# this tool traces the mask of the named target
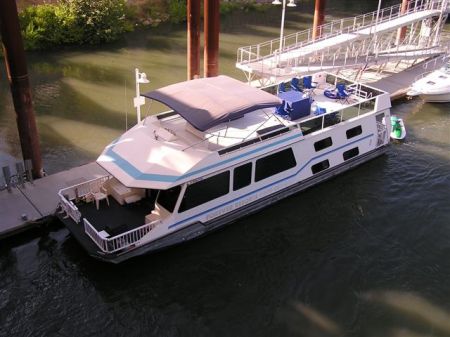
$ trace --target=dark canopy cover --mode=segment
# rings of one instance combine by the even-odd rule
[[[221,123],[241,117],[245,114],[258,109],[277,106],[281,104],[281,100],[277,97],[264,91],[252,87],[242,82],[229,77],[221,75],[217,77],[204,78],[173,84],[148,93],[144,93],[143,96],[163,103],[178,113],[198,130],[203,131]]]

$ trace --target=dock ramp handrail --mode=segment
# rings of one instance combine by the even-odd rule
[[[377,11],[375,11],[354,17],[331,21],[331,22],[318,27],[321,36],[313,40],[313,28],[291,34],[284,36],[282,45],[283,47],[282,52],[300,48],[340,35],[345,34],[357,33],[363,30],[397,18],[403,16],[420,11],[430,10],[430,15],[438,13],[442,5],[447,0],[426,1],[428,0],[416,0],[410,2],[406,11],[401,14],[401,5],[396,5],[382,9],[377,19]],[[242,64],[259,61],[273,56],[280,53],[279,47],[280,45],[280,38],[279,38],[253,45],[246,46],[238,48],[237,64]]]
[[[411,60],[415,61],[437,56],[447,52],[446,39],[440,36],[447,16],[446,10],[449,0],[412,0],[403,13],[399,4],[376,11],[350,18],[332,21],[319,27],[319,37],[313,39],[313,28],[287,35],[281,41],[279,38],[257,44],[238,48],[236,66],[244,72],[248,81],[259,80],[261,86],[269,85],[294,76],[305,75],[321,71],[333,71],[346,68],[354,68],[365,69],[371,66],[380,66],[392,62],[399,64],[404,61]],[[407,36],[402,38],[398,30],[402,27],[406,27]]]

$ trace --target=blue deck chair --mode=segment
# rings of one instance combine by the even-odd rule
[[[338,99],[342,102],[349,103],[349,97],[350,95],[348,91],[347,91],[344,83],[338,83],[336,86]]]
[[[312,81],[312,76],[307,76],[303,77],[303,89],[308,89],[311,94],[315,94],[314,91],[315,88],[317,88],[317,83]]]
[[[281,82],[280,84],[279,82],[278,89],[278,93],[283,92],[285,92],[285,83]]]
[[[291,79],[290,85],[291,89],[297,91],[302,92],[302,90],[299,86],[299,82],[300,83],[298,78],[295,77]]]

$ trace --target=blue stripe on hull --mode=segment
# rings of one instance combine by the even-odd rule
[[[106,151],[106,155],[113,159],[114,163],[128,175],[137,180],[141,180],[163,182],[176,182],[192,176],[199,174],[208,170],[222,166],[231,162],[236,161],[267,149],[284,143],[302,137],[302,134],[297,134],[277,141],[273,143],[262,146],[237,156],[219,162],[186,174],[179,176],[169,175],[151,174],[142,172],[125,159],[112,150],[119,140],[114,141],[111,147]]]
[[[169,229],[177,226],[181,224],[189,221],[195,218],[199,217],[223,207],[247,197],[265,189],[269,188],[282,182],[292,178],[297,175],[306,167],[312,162],[317,159],[321,158],[346,147],[362,141],[373,136],[373,133],[339,147],[335,149],[314,157],[307,162],[297,171],[291,175],[287,177],[281,179],[265,186],[234,199],[203,212],[197,214],[186,219],[176,223],[169,226]]]

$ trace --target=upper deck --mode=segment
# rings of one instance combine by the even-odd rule
[[[195,127],[184,118],[181,113],[171,111],[148,117],[106,148],[97,161],[101,165],[124,184],[131,187],[140,187],[166,189],[194,178],[221,164],[221,158],[262,142],[269,142],[288,133],[294,133],[300,139],[311,133],[339,124],[348,120],[371,112],[389,108],[390,104],[389,96],[383,92],[365,85],[349,82],[333,75],[326,75],[316,89],[303,92],[295,92],[280,93],[280,97],[295,97],[293,101],[314,101],[313,105],[307,104],[302,107],[302,113],[294,119],[286,118],[276,113],[276,107],[263,107],[231,118],[203,131]],[[350,96],[344,99],[330,98],[323,93],[329,92],[340,82],[345,83]],[[274,87],[267,89],[275,93]]]

